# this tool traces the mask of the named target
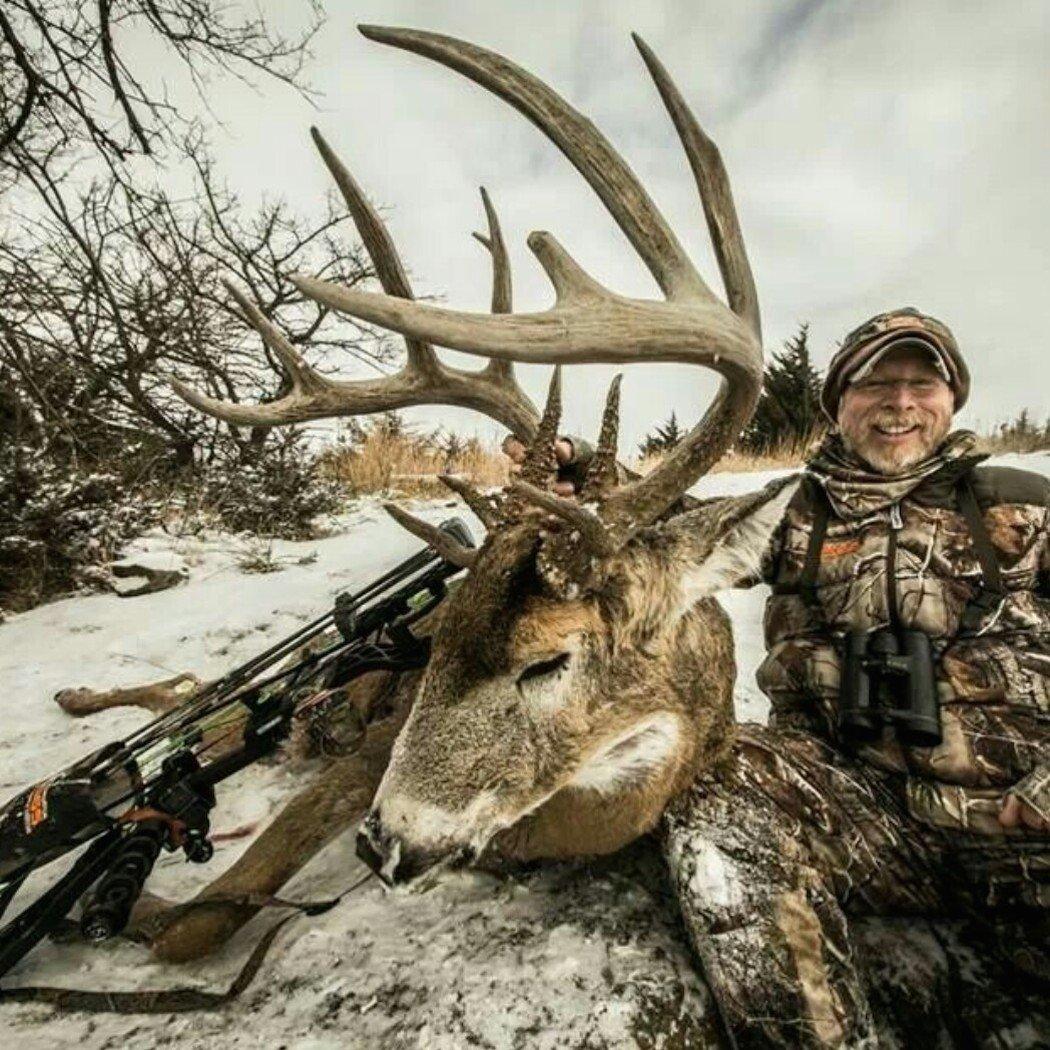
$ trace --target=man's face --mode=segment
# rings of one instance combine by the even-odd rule
[[[901,473],[933,452],[948,434],[954,409],[954,394],[938,370],[929,353],[916,346],[889,350],[865,377],[847,386],[839,402],[837,422],[845,445],[878,472],[889,475]]]

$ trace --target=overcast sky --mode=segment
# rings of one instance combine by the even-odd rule
[[[263,192],[284,194],[306,211],[319,203],[328,183],[306,132],[315,121],[378,204],[383,205],[418,294],[440,294],[456,308],[487,310],[490,282],[488,255],[468,234],[484,227],[477,186],[493,193],[511,250],[518,310],[543,309],[552,300],[548,283],[524,243],[530,229],[550,229],[593,276],[626,295],[656,296],[655,284],[582,178],[540,132],[508,106],[445,67],[360,37],[355,22],[430,28],[492,48],[538,75],[598,124],[630,163],[712,283],[717,281],[692,179],[674,132],[629,35],[636,29],[653,47],[724,154],[763,304],[766,349],[775,349],[808,320],[815,359],[822,366],[845,331],[879,310],[912,304],[950,324],[971,364],[976,386],[962,422],[985,426],[1026,406],[1045,415],[1050,287],[1050,4],[1042,0],[903,0],[875,3],[840,0],[629,0],[622,2],[467,0],[329,0],[329,22],[316,41],[309,77],[321,94],[316,110],[286,89],[217,85],[210,107],[225,129],[214,134],[217,157],[232,186],[249,200]],[[624,386],[622,452],[674,409],[690,425],[705,407],[715,382],[695,369],[666,365],[628,368]],[[592,433],[610,368],[586,365],[565,373],[565,430]],[[495,435],[499,428],[474,413],[413,409],[412,418]],[[540,399],[547,370],[519,368],[528,392]],[[291,0],[260,0],[275,20],[293,17]]]

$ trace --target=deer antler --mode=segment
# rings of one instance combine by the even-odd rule
[[[719,372],[724,380],[708,412],[655,471],[610,494],[602,506],[602,519],[620,539],[654,521],[721,456],[752,414],[763,379],[757,297],[727,177],[716,147],[701,130],[663,67],[640,38],[634,38],[675,124],[697,182],[730,306],[713,295],[635,174],[598,130],[558,95],[526,71],[490,51],[456,39],[420,31],[363,26],[360,31],[369,38],[421,54],[457,70],[510,103],[541,128],[586,178],[648,267],[666,297],[662,302],[615,295],[588,275],[548,232],[534,232],[527,241],[552,282],[557,299],[547,311],[500,316],[464,313],[390,296],[356,291],[305,276],[294,280],[301,292],[327,306],[418,339],[499,360],[546,363],[642,362],[675,361],[697,364]]]
[[[406,335],[407,362],[398,373],[377,380],[333,381],[310,367],[289,340],[238,289],[226,284],[250,324],[277,355],[292,385],[287,395],[273,402],[255,405],[226,402],[209,397],[175,380],[175,391],[196,408],[232,424],[242,426],[271,426],[339,416],[375,413],[413,405],[446,404],[474,409],[500,422],[524,438],[534,435],[540,413],[515,381],[511,362],[493,359],[480,371],[463,370],[441,363],[426,338]],[[386,294],[409,302],[414,295],[401,261],[387,229],[355,180],[315,127],[310,131],[316,146],[340,190]],[[496,213],[486,192],[481,190],[489,226],[488,237],[479,237],[493,255],[493,308],[510,309],[511,285],[510,268]]]
[[[431,546],[447,561],[462,568],[471,568],[477,557],[478,551],[466,546],[439,528],[405,511],[396,504],[387,502],[383,505],[388,514],[404,528]]]

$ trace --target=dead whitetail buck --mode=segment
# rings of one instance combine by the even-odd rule
[[[323,845],[363,815],[357,850],[386,880],[403,881],[447,860],[500,861],[610,853],[655,826],[668,800],[726,753],[733,730],[734,658],[729,620],[710,595],[753,572],[794,486],[781,484],[742,498],[715,500],[668,518],[667,511],[723,454],[752,414],[763,376],[758,301],[727,179],[717,148],[701,130],[662,65],[640,38],[635,40],[675,125],[697,183],[729,304],[712,293],[634,173],[595,127],[544,84],[500,56],[468,43],[425,32],[363,26],[365,37],[425,55],[466,75],[520,110],[554,142],[585,177],[648,267],[665,297],[657,302],[617,296],[584,272],[549,232],[532,233],[528,243],[555,286],[555,304],[545,312],[512,314],[510,275],[499,224],[486,195],[489,235],[482,237],[494,260],[493,315],[475,315],[415,302],[400,259],[383,225],[350,174],[316,131],[314,140],[345,198],[386,294],[365,293],[304,276],[295,285],[321,305],[403,334],[408,362],[396,376],[367,382],[339,382],[316,373],[241,292],[230,290],[285,370],[292,389],[277,402],[252,406],[219,402],[181,386],[178,391],[192,405],[235,426],[279,425],[435,402],[472,407],[531,439],[523,474],[493,498],[452,477],[445,479],[489,529],[479,550],[460,548],[430,525],[390,506],[397,521],[470,571],[434,616],[431,659],[424,672],[392,682],[377,675],[362,688],[387,695],[393,715],[373,723],[363,743],[296,798],[233,867],[163,930],[154,946],[166,958],[188,958],[218,946]],[[595,457],[578,501],[553,495],[551,442],[558,428],[560,369],[556,370],[542,418],[516,383],[512,363],[688,362],[718,372],[723,380],[712,407],[651,474],[617,486],[618,378],[610,389]],[[436,359],[434,343],[490,359],[482,371],[455,370]]]

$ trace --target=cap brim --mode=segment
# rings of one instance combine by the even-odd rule
[[[855,370],[846,377],[846,385],[850,385],[867,376],[889,352],[909,348],[919,349],[928,353],[932,358],[941,376],[948,385],[954,385],[952,373],[946,351],[934,340],[925,336],[912,333],[897,335],[890,333],[890,337],[882,346],[877,346],[872,354]]]

